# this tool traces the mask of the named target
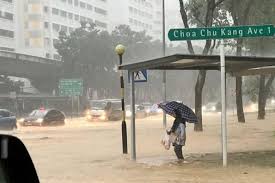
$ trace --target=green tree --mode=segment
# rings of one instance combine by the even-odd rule
[[[192,25],[199,26],[210,27],[216,24],[221,24],[220,20],[226,20],[223,18],[219,18],[225,16],[224,11],[218,11],[219,7],[223,2],[225,0],[198,0],[188,1],[184,4],[183,0],[179,0],[181,17],[185,28],[189,28],[191,24]],[[206,70],[200,70],[197,79],[195,87],[195,111],[197,116],[200,122],[196,124],[194,128],[195,131],[203,131],[202,118],[202,96],[203,88],[205,83],[206,75]],[[202,53],[203,55],[211,54],[211,50],[215,49],[216,41],[206,40]],[[187,47],[190,54],[195,54],[195,49],[194,51],[193,45],[191,41],[187,41]]]
[[[0,93],[4,93],[5,94],[11,92],[22,93],[22,92],[21,88],[24,87],[24,83],[20,81],[15,81],[9,78],[8,76],[4,75],[0,75]]]
[[[260,2],[258,1],[254,4],[257,5],[253,7],[253,15],[249,17],[249,23],[252,24],[274,24],[275,20],[275,10],[274,5],[275,7],[275,2],[271,0],[264,0]],[[258,94],[258,119],[265,119],[265,110],[266,102],[269,96],[270,96],[270,92],[272,89],[272,84],[274,80],[275,76],[274,74],[269,75],[271,76],[264,74],[260,75],[258,89],[259,87]],[[275,47],[275,43],[274,38],[258,38],[260,39],[248,40],[246,43],[246,47],[251,50],[249,51],[254,54],[252,55],[265,56],[274,56],[273,52]]]

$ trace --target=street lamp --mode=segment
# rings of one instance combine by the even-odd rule
[[[127,131],[125,117],[125,108],[124,91],[124,85],[123,72],[121,69],[120,73],[120,77],[121,95],[122,113],[122,126],[121,124],[122,132],[122,140],[123,154],[127,154],[128,153],[127,146]],[[119,57],[119,65],[122,65],[122,57],[125,51],[125,46],[124,46],[121,44],[120,44],[116,46],[115,51]]]

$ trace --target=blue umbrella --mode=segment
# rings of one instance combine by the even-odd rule
[[[162,103],[158,104],[159,108],[163,109],[166,113],[172,116],[175,116],[175,110],[176,110],[180,111],[181,115],[181,116],[184,120],[185,118],[187,122],[193,123],[197,123],[198,121],[198,120],[195,114],[192,109],[182,103],[179,103],[175,101],[171,101],[173,102]]]

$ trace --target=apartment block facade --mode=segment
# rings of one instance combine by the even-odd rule
[[[33,54],[59,60],[60,56],[55,52],[54,45],[55,41],[57,41],[60,31],[64,31],[68,33],[79,27],[81,21],[85,21],[95,23],[97,27],[103,30],[108,30],[108,23],[107,0],[17,0],[17,13],[19,14],[18,33],[19,44],[18,51],[29,54]]]
[[[61,60],[54,47],[55,42],[58,40],[59,32],[62,31],[69,33],[80,26],[80,22],[84,21],[96,24],[97,28],[111,32],[117,25],[125,24],[130,26],[135,31],[145,31],[155,39],[161,39],[162,31],[162,0],[0,0],[0,50],[13,51],[20,53],[43,57],[57,60]]]
[[[16,45],[15,32],[16,28],[15,24],[16,25],[15,9],[14,0],[0,0],[0,44],[0,50],[11,51],[15,51]]]
[[[116,0],[109,3],[109,7],[110,5],[109,11],[112,16],[110,16],[110,25],[113,30],[117,25],[124,24],[129,25],[133,30],[138,31],[145,31],[155,39],[161,39],[162,31],[162,0]]]

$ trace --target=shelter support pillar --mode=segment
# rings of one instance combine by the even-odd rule
[[[164,69],[163,74],[163,89],[162,87],[163,91],[163,102],[166,102],[166,95],[167,97],[166,90],[166,72]],[[166,114],[163,110],[163,128],[166,129],[167,125],[167,121]]]
[[[226,80],[225,63],[224,44],[224,40],[221,40],[220,53],[220,62],[221,84],[221,102],[222,106],[221,119],[221,125],[222,143],[222,148],[223,166],[226,167],[227,165],[227,130],[226,111]]]
[[[135,87],[134,76],[134,72],[130,71],[129,70],[130,74],[131,88],[131,115],[132,113],[131,118],[131,160],[136,160],[136,141],[135,124]]]

